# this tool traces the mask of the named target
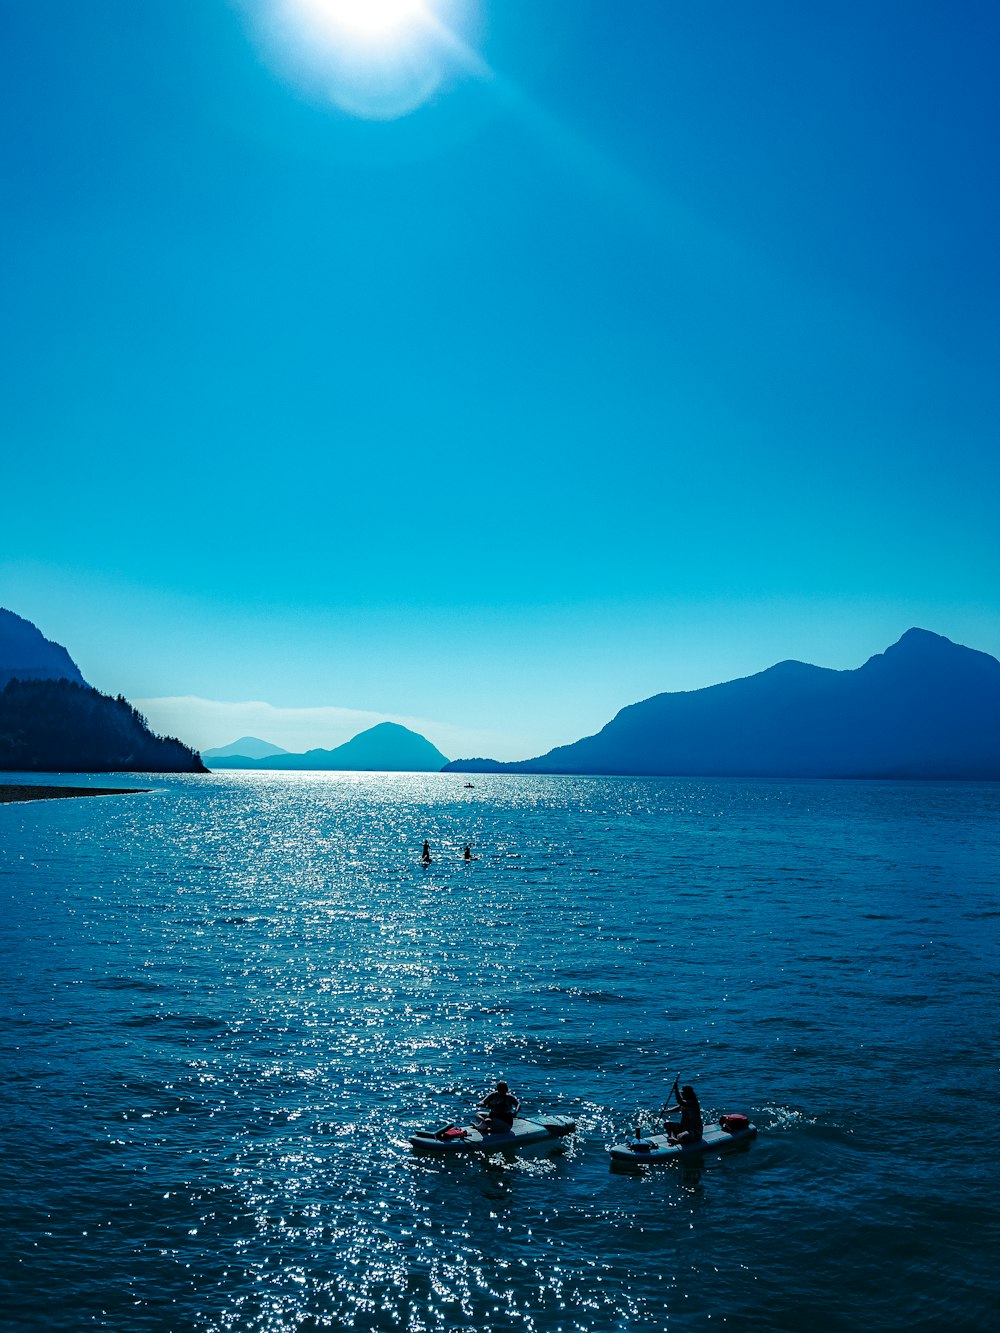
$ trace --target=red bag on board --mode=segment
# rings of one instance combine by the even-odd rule
[[[749,1128],[750,1122],[747,1116],[742,1114],[730,1114],[721,1116],[719,1122],[722,1129],[728,1133],[733,1133]]]

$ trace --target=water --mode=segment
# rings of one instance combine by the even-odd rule
[[[237,774],[155,779],[155,794],[0,807],[0,989],[4,1104],[0,1321],[5,1329],[498,1331],[604,1333],[614,1330],[986,1330],[997,1294],[996,1122],[1000,786],[501,777],[418,775]],[[707,1112],[748,1111],[762,1130],[752,1149],[689,1168],[612,1172],[605,1146],[626,1136],[639,1108],[657,1109],[677,1072],[697,1087]],[[581,1126],[564,1153],[439,1163],[411,1154],[407,1134],[436,1122],[461,1119],[498,1076],[507,1077],[529,1110],[572,1112]],[[425,871],[416,862],[425,836],[438,859]],[[481,859],[461,864],[466,840]]]

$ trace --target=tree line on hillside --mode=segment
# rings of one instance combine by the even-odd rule
[[[10,771],[140,771],[207,772],[197,752],[176,738],[153,735],[145,718],[122,696],[112,697],[67,680],[11,679],[0,693],[0,769]]]

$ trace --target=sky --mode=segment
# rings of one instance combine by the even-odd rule
[[[817,7],[790,0],[428,0],[416,16],[322,0],[7,0],[0,7],[0,100],[0,601],[67,647],[91,683],[139,702],[153,723],[204,749],[251,733],[293,749],[332,745],[383,717],[417,726],[448,755],[522,759],[597,730],[621,707],[660,691],[699,688],[792,658],[853,669],[915,624],[1000,656],[1000,166],[998,158],[1000,8],[992,3],[876,0]]]

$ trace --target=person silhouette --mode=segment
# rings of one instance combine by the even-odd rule
[[[476,859],[478,859],[473,856],[470,844],[465,844],[463,856],[466,863],[470,862]]]
[[[693,1087],[688,1084],[679,1089],[676,1079],[672,1089],[672,1095],[676,1097],[676,1104],[665,1111],[666,1115],[673,1111],[680,1111],[681,1117],[679,1122],[665,1122],[663,1127],[670,1143],[688,1145],[700,1142],[703,1136],[703,1123],[699,1101]]]
[[[428,841],[424,840],[421,858],[422,864],[428,865],[432,862],[432,858]]]
[[[520,1100],[510,1092],[508,1085],[505,1081],[499,1080],[494,1091],[486,1096],[479,1104],[480,1110],[477,1125],[483,1135],[510,1133],[513,1128],[513,1123],[520,1107]]]

